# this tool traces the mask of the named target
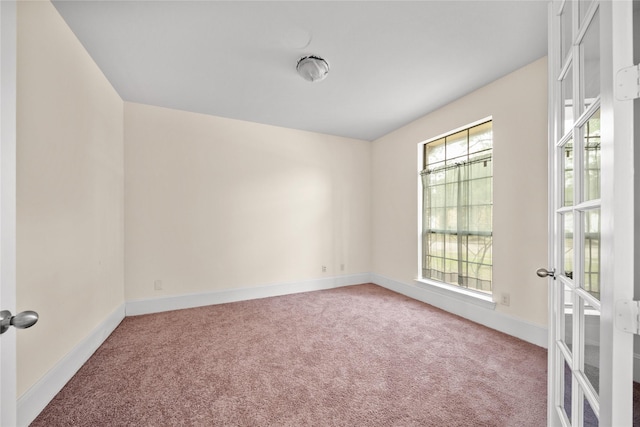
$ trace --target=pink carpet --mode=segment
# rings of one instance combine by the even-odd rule
[[[126,318],[123,322],[38,417],[31,426],[440,426],[546,426],[546,350],[371,284]]]

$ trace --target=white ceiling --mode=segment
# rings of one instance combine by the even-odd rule
[[[292,128],[369,140],[373,140],[545,55],[547,46],[547,2],[543,0],[475,1],[194,1],[54,1],[55,6],[117,91],[124,100]],[[324,81],[315,83],[305,81],[295,73],[296,60],[307,54],[322,55],[331,65],[330,73]]]

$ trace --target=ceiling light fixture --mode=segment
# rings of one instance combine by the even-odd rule
[[[328,62],[319,56],[309,55],[299,59],[296,68],[297,72],[307,81],[314,82],[323,80],[327,75],[329,71],[329,66]]]

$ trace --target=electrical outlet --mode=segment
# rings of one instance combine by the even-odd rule
[[[343,271],[345,270],[345,265],[343,264],[340,265],[340,270]]]
[[[154,289],[157,290],[163,290],[163,284],[161,280],[155,280],[154,283]]]
[[[507,306],[511,305],[510,304],[510,294],[506,293],[502,293],[501,296],[501,304]]]
[[[326,266],[322,266],[322,272],[326,272],[327,271],[327,267]]]

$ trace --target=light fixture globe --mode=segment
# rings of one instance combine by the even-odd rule
[[[327,61],[320,57],[313,55],[309,55],[299,59],[296,68],[297,72],[306,80],[312,82],[321,81],[328,75],[329,69],[329,65]]]

